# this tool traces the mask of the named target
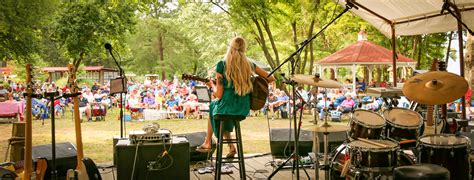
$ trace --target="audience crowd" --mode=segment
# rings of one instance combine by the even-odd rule
[[[389,83],[375,83],[373,80],[366,85],[363,79],[358,79],[356,85],[356,91],[352,91],[352,84],[349,79],[344,82],[344,87],[340,89],[330,89],[318,88],[317,93],[315,87],[308,92],[301,86],[296,87],[297,96],[296,105],[293,106],[293,95],[277,88],[273,85],[269,87],[269,95],[267,99],[267,105],[260,111],[272,119],[277,118],[287,118],[293,107],[299,109],[315,109],[321,118],[339,116],[344,113],[350,112],[357,107],[369,110],[377,111],[384,108],[385,103],[383,99],[363,95],[368,88],[377,87],[390,87]],[[131,80],[128,81],[127,86],[128,93],[124,96],[123,104],[127,115],[131,113],[130,117],[139,121],[143,120],[145,111],[152,110],[165,114],[165,118],[202,118],[204,112],[208,110],[208,103],[198,101],[196,86],[204,86],[204,84],[193,80],[180,80],[176,77],[172,80],[151,80],[148,78],[142,82]],[[106,112],[114,107],[120,107],[119,99],[117,94],[111,96],[109,84],[100,85],[97,81],[91,86],[84,84],[80,84],[79,107],[81,119],[85,116],[87,120],[91,121],[95,117],[105,116]],[[56,117],[60,118],[67,112],[72,112],[73,106],[71,97],[59,97],[65,94],[71,94],[71,89],[67,87],[59,87],[52,83],[41,83],[35,94],[44,94],[48,92],[58,91],[58,98],[51,103],[48,99],[48,97],[34,98],[32,102],[33,106],[32,113],[35,118],[40,119],[48,118],[50,114],[50,108],[53,104]],[[0,101],[12,101],[24,103],[24,99],[25,85],[13,82],[9,82],[8,87],[0,85]],[[398,100],[398,107],[408,108],[410,102],[403,97]],[[261,112],[252,112],[252,115],[256,115]]]

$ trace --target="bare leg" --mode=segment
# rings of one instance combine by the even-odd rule
[[[210,149],[211,147],[212,138],[213,134],[213,130],[211,124],[210,119],[208,119],[207,132],[205,139],[202,145],[200,146],[205,149]]]
[[[233,144],[228,144],[229,146],[229,153],[235,153],[236,151],[235,145]],[[224,132],[224,134],[223,134],[225,139],[231,139],[231,135],[230,132]]]

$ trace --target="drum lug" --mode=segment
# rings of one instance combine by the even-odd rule
[[[355,154],[355,163],[356,167],[359,167],[361,163],[362,159],[362,155],[360,151],[361,150],[357,150]],[[370,159],[370,157],[368,158]],[[370,162],[370,160],[368,161]]]
[[[433,149],[430,149],[430,156],[433,156],[434,154],[434,153]]]
[[[450,153],[451,157],[454,157],[454,149],[452,149]]]

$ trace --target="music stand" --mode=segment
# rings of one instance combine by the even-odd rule
[[[201,103],[207,103],[211,102],[211,98],[209,90],[207,87],[208,86],[204,86],[198,85],[199,86],[195,86],[196,91],[196,95],[198,99],[198,102]]]

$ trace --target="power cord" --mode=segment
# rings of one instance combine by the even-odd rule
[[[134,175],[135,171],[137,158],[138,154],[138,150],[141,143],[142,142],[139,142],[136,147],[135,155],[134,160],[132,172],[131,176],[131,180],[133,180]]]

